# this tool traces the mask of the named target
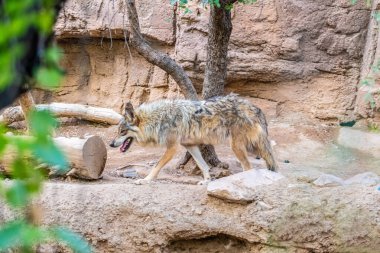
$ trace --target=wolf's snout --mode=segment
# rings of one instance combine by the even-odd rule
[[[115,147],[115,140],[114,140],[108,145],[111,147]]]

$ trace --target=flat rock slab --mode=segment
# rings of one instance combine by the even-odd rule
[[[380,157],[380,134],[376,133],[366,132],[356,129],[344,127],[339,130],[338,143],[343,146],[350,148],[356,149],[363,152],[371,154],[376,157]]]
[[[358,174],[344,181],[346,182],[343,182],[347,185],[360,184],[366,186],[374,186],[380,183],[380,177],[376,174],[372,172],[366,172],[364,173]]]
[[[339,186],[344,185],[344,180],[334,175],[330,174],[323,174],[317,178],[313,183],[314,185],[319,186]]]
[[[264,169],[258,170],[251,170],[239,173],[213,181],[208,184],[207,190],[207,194],[215,197],[234,202],[250,202],[254,200],[256,196],[255,189],[263,186],[272,184],[279,180],[285,178],[281,174]]]
[[[376,173],[370,172],[365,172],[356,175],[346,180],[344,180],[341,178],[331,174],[323,174],[318,177],[313,183],[314,185],[322,187],[329,186],[334,186],[353,185],[374,186],[380,183],[380,178]]]

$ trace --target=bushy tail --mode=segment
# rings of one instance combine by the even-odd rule
[[[252,128],[252,133],[247,136],[248,138],[246,146],[247,150],[251,152],[255,153],[261,157],[266,161],[267,168],[272,171],[275,171],[279,168],[275,160],[273,152],[268,136],[267,124],[264,113],[259,109],[256,115],[258,119],[255,124],[255,127]]]
[[[256,148],[258,153],[266,162],[267,168],[272,171],[276,171],[278,168],[278,166],[274,158],[274,156],[272,148],[269,140],[267,134],[263,134],[265,133],[258,135],[258,138],[256,144]]]

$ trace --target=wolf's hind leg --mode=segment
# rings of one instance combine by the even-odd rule
[[[247,151],[244,142],[233,138],[233,136],[232,135],[231,142],[231,147],[235,155],[241,164],[241,167],[242,165],[244,171],[252,169],[249,161],[247,157]]]
[[[143,184],[148,183],[152,180],[156,178],[163,166],[165,166],[173,157],[177,150],[177,146],[175,145],[176,146],[168,147],[164,154],[156,165],[147,176],[143,179],[139,179],[134,182],[137,184]]]
[[[210,169],[209,167],[203,158],[201,154],[200,150],[198,146],[188,146],[184,145],[184,146],[190,154],[191,154],[198,166],[201,170],[203,174],[204,180],[199,182],[199,184],[207,184],[211,179],[210,172],[209,174]]]

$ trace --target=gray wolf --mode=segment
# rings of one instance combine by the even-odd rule
[[[184,146],[194,159],[203,174],[203,180],[200,184],[210,182],[209,166],[204,160],[198,147],[201,144],[210,144],[214,145],[228,139],[232,149],[244,170],[252,169],[247,157],[247,152],[256,152],[265,160],[268,169],[274,171],[278,169],[268,137],[267,124],[264,114],[259,108],[233,94],[222,97],[215,97],[206,101],[174,100],[161,100],[144,104],[134,109],[131,103],[126,103],[124,119],[119,123],[118,136],[111,142],[110,147],[120,147],[121,152],[126,152],[135,141],[143,145],[152,144],[166,147],[166,151],[157,164],[145,178],[137,181],[138,184],[147,183],[156,178],[162,167],[171,160],[180,145]]]

